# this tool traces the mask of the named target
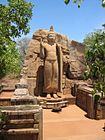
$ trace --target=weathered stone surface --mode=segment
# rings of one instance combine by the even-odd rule
[[[97,120],[101,119],[105,119],[105,97],[101,97],[98,103],[96,110],[96,119],[99,119]]]
[[[15,85],[16,89],[15,90],[14,95],[11,99],[11,104],[14,105],[20,105],[24,104],[22,105],[27,104],[25,105],[30,104],[37,104],[37,101],[35,97],[29,94],[29,91],[28,86],[30,86],[28,82],[27,84],[27,80],[25,79],[25,75],[23,79],[23,76],[20,80],[20,82]],[[34,87],[31,88],[34,89]],[[34,83],[33,81],[32,83]]]
[[[19,96],[21,96],[29,94],[29,93],[28,89],[24,88],[21,89],[19,88],[15,90],[14,95]]]
[[[18,82],[15,86],[16,88],[14,94],[16,96],[20,96],[29,95],[28,87],[27,80],[25,78],[21,78],[19,84]]]
[[[93,119],[94,117],[95,119],[95,113],[94,102],[94,98],[91,93],[93,89],[84,85],[82,85],[82,84],[78,86],[77,89],[76,100],[76,104],[85,111],[87,112],[87,115],[88,117]]]

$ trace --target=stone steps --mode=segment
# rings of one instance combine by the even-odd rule
[[[17,125],[18,124],[25,124],[32,123],[30,124],[34,123],[34,119],[23,119],[19,120],[10,120],[8,123],[12,125],[13,124]]]
[[[31,137],[34,137],[39,140],[42,140],[43,125],[42,120],[43,122],[42,117],[42,108],[40,106],[36,105],[21,105],[19,106],[12,106],[0,107],[2,108],[1,113],[5,115],[6,119],[3,125],[1,130],[0,131],[0,140],[5,139],[3,140],[7,140],[6,136],[9,137],[8,140],[19,139],[17,140],[21,139],[21,135],[22,136],[24,140],[27,139],[27,135],[29,137],[30,134],[30,138],[27,140],[32,139],[34,139]],[[15,138],[18,136],[19,136],[19,138]]]
[[[47,109],[51,109],[57,106],[62,107],[60,108],[68,106],[68,103],[70,102],[66,101],[61,101],[59,102],[44,102],[46,103],[42,102],[40,103],[42,107]]]
[[[29,128],[25,129],[27,128],[22,128],[20,129],[14,129],[4,130],[2,131],[1,129],[0,133],[2,133],[2,135],[5,134],[13,135],[22,134],[35,134],[39,133],[39,129]]]

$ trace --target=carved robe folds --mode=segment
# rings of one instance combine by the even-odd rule
[[[44,58],[44,83],[43,92],[49,94],[49,93],[53,93],[62,92],[62,55],[61,48],[55,43],[52,45],[46,44],[48,43],[43,43],[42,45],[41,52]]]

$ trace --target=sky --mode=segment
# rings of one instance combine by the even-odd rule
[[[34,4],[33,11],[33,15],[31,20],[29,23],[29,24],[31,28],[30,32],[27,36],[27,37],[32,38],[32,35],[36,30],[41,29],[49,29],[52,24],[54,27],[55,32],[57,32],[66,35],[69,39],[79,41],[77,42],[82,42],[84,38],[85,38],[87,34],[103,27],[102,26],[105,22],[105,8],[102,8],[101,4],[102,0],[84,0],[83,4],[82,2],[80,9],[75,3],[74,5],[71,1],[68,5],[65,5],[63,0],[26,0],[31,2]],[[0,3],[4,3],[7,1],[5,0],[0,0]]]

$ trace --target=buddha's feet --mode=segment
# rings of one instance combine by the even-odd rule
[[[51,99],[51,95],[49,94],[47,94],[47,99]]]
[[[53,96],[56,100],[58,98],[57,94],[53,94]]]

